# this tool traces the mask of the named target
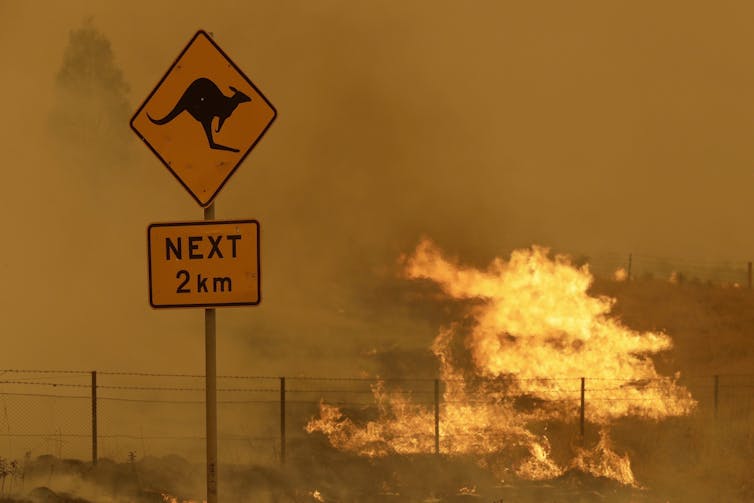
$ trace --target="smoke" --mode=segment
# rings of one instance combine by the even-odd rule
[[[421,233],[430,234],[443,248],[480,264],[507,250],[537,242],[568,251],[647,250],[679,256],[739,257],[746,242],[736,208],[744,204],[735,190],[748,185],[743,154],[731,159],[711,183],[704,174],[714,152],[733,152],[742,136],[730,132],[746,109],[737,106],[733,122],[722,120],[719,91],[710,80],[687,78],[707,62],[716,65],[720,82],[737,86],[729,76],[745,56],[733,47],[751,34],[736,30],[687,45],[692,25],[718,26],[733,13],[688,8],[677,39],[668,40],[659,27],[672,10],[642,16],[641,7],[598,6],[569,10],[553,7],[541,12],[487,2],[470,11],[452,3],[356,6],[339,2],[288,2],[243,8],[229,3],[184,6],[138,2],[116,7],[79,2],[47,5],[44,21],[23,3],[3,2],[7,23],[2,51],[10,67],[2,86],[6,96],[27,97],[8,101],[8,116],[24,117],[23,129],[6,121],[6,157],[19,167],[9,171],[7,202],[24,211],[9,227],[24,245],[3,252],[8,284],[2,299],[26,320],[11,323],[22,334],[76,333],[83,317],[121,343],[117,353],[146,366],[197,367],[200,351],[186,349],[172,362],[135,353],[132,348],[195,347],[202,334],[197,312],[151,313],[145,306],[144,227],[154,221],[201,219],[201,210],[125,126],[111,142],[92,141],[91,150],[107,150],[93,164],[82,166],[82,148],[61,148],[46,127],[59,108],[84,113],[81,100],[61,97],[57,77],[65,67],[70,34],[90,25],[109,43],[113,67],[122,77],[122,94],[134,111],[199,26],[213,33],[218,42],[280,110],[280,118],[216,200],[218,217],[256,217],[262,222],[263,305],[253,309],[223,311],[220,322],[230,332],[219,349],[226,368],[245,369],[254,347],[281,343],[275,368],[299,370],[307,352],[337,334],[372,330],[363,319],[382,309],[395,313],[391,298],[369,303],[370,292],[385,287],[395,256],[412,247]],[[87,329],[81,338],[103,366],[122,366]],[[719,119],[724,128],[706,129],[696,116],[671,116],[693,98],[695,109]],[[402,316],[397,338],[420,331],[423,345],[432,334]],[[627,45],[636,26],[623,19],[644,23],[646,44]],[[682,82],[672,101],[662,102],[661,91]],[[660,56],[677,62],[676,73],[662,69]],[[692,156],[678,149],[683,144],[707,149]],[[658,152],[660,134],[670,135],[666,151]],[[131,159],[117,161],[117,149],[129,150]],[[693,64],[683,54],[699,49]],[[146,345],[130,344],[137,333]],[[23,360],[38,361],[29,351]]]
[[[517,5],[483,0],[470,9],[458,2],[354,3],[340,0],[255,3],[217,2],[100,4],[83,0],[35,5],[13,0],[0,2],[0,46],[4,119],[0,121],[6,235],[0,258],[0,299],[5,315],[2,367],[155,370],[197,373],[204,369],[201,310],[152,311],[147,302],[146,231],[148,223],[202,219],[201,211],[161,164],[112,113],[107,140],[95,137],[81,147],[49,127],[59,109],[87,124],[86,96],[62,96],[58,76],[65,65],[71,34],[89,26],[109,44],[112,67],[122,78],[114,105],[135,111],[198,27],[207,30],[279,110],[278,120],[218,196],[217,218],[258,218],[262,228],[262,303],[257,307],[218,312],[218,370],[224,374],[344,375],[383,372],[409,374],[414,357],[425,375],[436,371],[427,355],[437,327],[456,317],[454,305],[421,302],[427,288],[399,279],[396,257],[413,248],[421,235],[432,235],[440,247],[476,266],[534,242],[591,256],[607,250],[704,259],[746,259],[754,239],[746,230],[751,180],[750,118],[754,113],[748,48],[754,35],[742,20],[751,18],[750,5],[635,4]],[[626,322],[641,329],[697,334],[689,318],[712,333],[723,332],[725,344],[709,342],[709,336],[689,337],[710,350],[701,356],[694,345],[679,339],[676,358],[709,371],[722,362],[747,370],[747,357],[727,359],[722,346],[740,347],[735,329],[683,289],[654,327],[629,307]]]

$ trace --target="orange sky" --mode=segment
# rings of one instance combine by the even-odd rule
[[[134,111],[198,28],[206,29],[278,109],[278,120],[217,197],[217,218],[256,218],[261,222],[263,301],[259,307],[223,310],[218,317],[220,372],[314,373],[329,368],[321,349],[337,340],[337,354],[349,354],[417,332],[431,338],[434,329],[404,316],[367,322],[354,291],[372,288],[379,274],[391,274],[398,254],[410,251],[425,234],[449,252],[478,263],[536,243],[576,254],[636,253],[701,260],[750,260],[754,255],[754,234],[749,232],[754,130],[754,34],[749,25],[754,9],[750,2],[555,2],[346,1],[192,2],[28,2],[0,0],[0,55],[4,65],[0,82],[5,120],[1,121],[6,235],[0,256],[6,349],[0,366],[195,370],[203,365],[201,310],[152,311],[147,301],[146,230],[149,223],[201,219],[201,209],[123,123],[122,141],[133,145],[133,158],[125,165],[82,166],[50,140],[47,122],[56,99],[55,80],[70,33],[88,19],[111,41],[116,63],[130,87],[129,99]],[[165,348],[180,348],[166,360]]]

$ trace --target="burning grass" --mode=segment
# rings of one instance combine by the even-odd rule
[[[445,295],[456,300],[474,301],[466,314],[472,323],[457,321],[441,329],[431,348],[439,362],[441,378],[445,386],[440,407],[440,452],[451,455],[474,455],[486,466],[501,466],[492,460],[503,457],[521,479],[544,480],[560,477],[567,469],[576,469],[600,477],[610,478],[628,486],[637,486],[628,455],[615,453],[609,434],[611,424],[620,418],[633,417],[654,421],[691,414],[697,403],[688,390],[677,382],[679,374],[664,376],[657,372],[651,356],[672,349],[672,339],[664,332],[632,330],[609,314],[616,300],[587,293],[594,280],[587,266],[575,267],[566,256],[549,257],[548,250],[539,246],[513,252],[509,260],[495,259],[485,271],[463,266],[446,258],[433,243],[425,239],[404,262],[406,278],[429,280],[437,284]],[[308,433],[323,432],[335,448],[368,457],[432,452],[434,412],[428,407],[416,404],[402,392],[387,392],[379,382],[372,388],[380,417],[359,425],[344,415],[340,409],[322,402],[319,417],[311,420],[306,427]],[[584,409],[585,420],[600,427],[600,439],[590,448],[559,449],[558,459],[552,456],[551,437],[532,428],[535,423],[574,421],[580,412],[581,377],[588,377],[589,406]],[[460,355],[455,340],[462,338],[465,355]]]
[[[544,249],[523,250],[517,261],[497,261],[484,271],[460,266],[427,242],[402,263],[408,276],[439,289],[460,315],[442,326],[428,350],[440,373],[440,455],[434,454],[434,413],[431,389],[406,388],[404,382],[389,377],[429,375],[430,364],[411,349],[391,348],[389,356],[392,372],[372,386],[373,405],[301,404],[288,419],[311,417],[306,438],[289,438],[286,466],[221,466],[221,498],[231,501],[278,502],[456,502],[460,501],[571,502],[663,502],[754,501],[751,467],[754,450],[751,426],[752,380],[722,375],[718,395],[714,394],[712,374],[722,370],[744,373],[754,368],[748,329],[754,321],[754,297],[739,289],[724,289],[692,283],[670,283],[666,280],[591,279],[587,268],[575,267],[564,258],[550,258]],[[46,486],[75,495],[83,502],[129,501],[133,502],[200,501],[203,493],[203,466],[174,457],[117,464],[103,459],[97,467],[45,458],[26,465],[24,486],[16,479],[12,486],[20,501],[29,501],[30,487]],[[585,375],[585,436],[579,436],[580,377]],[[573,279],[564,285],[552,282],[555,277]],[[714,396],[719,398],[720,410],[713,415]],[[503,354],[489,356],[482,348],[491,348]],[[566,299],[549,298],[553,290]],[[556,311],[567,306],[575,315]]]

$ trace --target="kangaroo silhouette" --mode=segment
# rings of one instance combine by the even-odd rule
[[[231,97],[225,96],[214,82],[207,78],[198,78],[191,83],[173,108],[163,119],[154,119],[147,113],[148,118],[155,124],[162,125],[169,123],[185,110],[197,121],[201,124],[207,137],[211,149],[239,152],[238,149],[218,144],[214,140],[212,134],[212,122],[216,116],[220,118],[215,133],[220,131],[224,123],[233,113],[239,104],[251,101],[250,97],[233,87],[229,86],[234,93]]]

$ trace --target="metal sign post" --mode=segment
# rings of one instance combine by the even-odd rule
[[[215,308],[205,308],[205,377],[206,407],[206,450],[207,472],[207,503],[217,503],[218,498],[217,463],[218,459],[217,452],[217,414],[216,381],[216,313]],[[214,220],[214,202],[204,209],[204,220]]]
[[[277,111],[262,93],[204,30],[198,30],[130,120],[132,129],[204,209],[204,221],[154,224],[148,227],[149,302],[153,308],[205,308],[205,358],[207,503],[218,503],[218,442],[216,382],[216,306],[257,305],[260,301],[259,223],[255,220],[215,221],[214,200],[220,190],[260,140],[277,116]],[[96,461],[96,445],[92,455]]]

